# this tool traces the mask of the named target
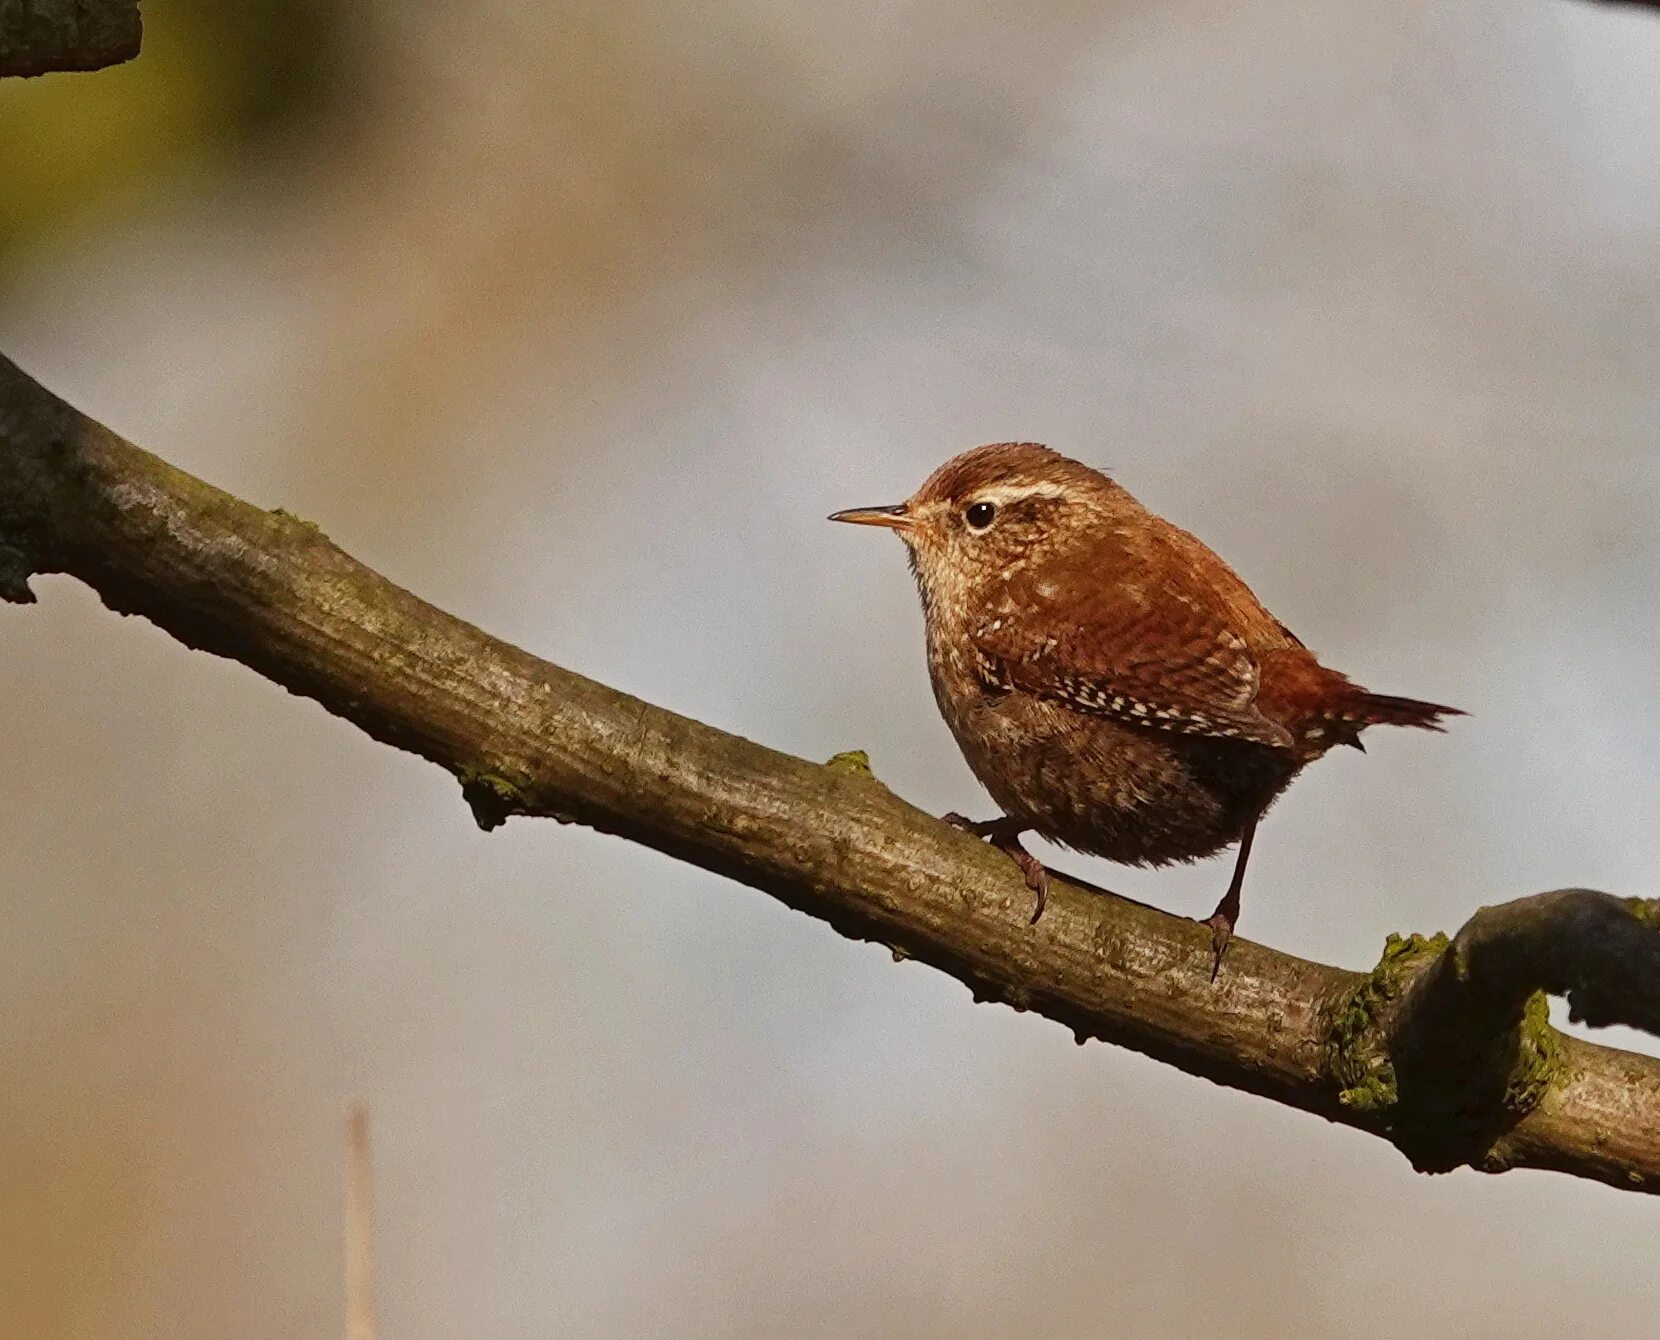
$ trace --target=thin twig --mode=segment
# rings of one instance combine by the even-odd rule
[[[356,1100],[349,1105],[346,1117],[346,1155],[344,1175],[344,1270],[346,1297],[346,1340],[375,1340],[378,1333],[376,1317],[373,1168],[367,1110]]]

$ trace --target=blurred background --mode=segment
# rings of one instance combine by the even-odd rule
[[[988,439],[1035,438],[1093,462],[1215,546],[1317,651],[1371,685],[1471,708],[1444,739],[1395,733],[1313,770],[1263,827],[1242,931],[1297,954],[1364,968],[1390,931],[1453,929],[1479,904],[1570,883],[1651,895],[1660,861],[1660,721],[1654,701],[1660,559],[1660,19],[1550,0],[1423,5],[904,0],[831,7],[753,0],[356,4],[147,0],[144,56],[124,69],[0,84],[0,349],[90,414],[224,488],[316,520],[347,549],[440,605],[576,670],[809,758],[865,746],[884,782],[929,809],[988,810],[929,699],[916,603],[897,543],[822,522],[832,508],[898,499],[949,453]],[[538,821],[477,832],[451,780],[229,664],[188,652],[65,579],[41,580],[39,607],[0,613],[0,1008],[0,1329],[18,1338],[338,1335],[341,1110],[360,1094],[375,1118],[383,1328],[386,1337],[1632,1336],[1654,1330],[1655,1202],[1547,1174],[1417,1176],[1385,1145],[1015,1014],[745,890],[624,843]],[[1067,867],[1184,915],[1211,908],[1231,858],[1173,872],[1125,872],[1068,856]]]

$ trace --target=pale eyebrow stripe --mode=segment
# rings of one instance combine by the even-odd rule
[[[1029,498],[1064,498],[1068,492],[1063,486],[1047,483],[1011,484],[994,485],[976,492],[971,501],[978,502],[982,501],[1003,505]]]

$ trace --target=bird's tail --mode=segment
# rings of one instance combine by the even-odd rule
[[[1459,709],[1405,697],[1372,693],[1336,671],[1321,665],[1301,647],[1266,654],[1262,659],[1258,707],[1275,721],[1286,723],[1301,745],[1319,753],[1337,743],[1360,747],[1360,731],[1371,725],[1395,725],[1442,731],[1444,718],[1466,715]]]
[[[1352,699],[1340,708],[1341,717],[1358,725],[1386,724],[1439,731],[1444,729],[1443,718],[1467,715],[1459,709],[1404,697],[1372,693],[1357,689]]]
[[[1349,686],[1352,691],[1343,695],[1339,701],[1327,707],[1323,724],[1325,740],[1329,743],[1343,744],[1365,752],[1359,733],[1370,725],[1396,725],[1436,731],[1444,731],[1443,718],[1466,715],[1462,710],[1410,698],[1372,693],[1355,686]]]

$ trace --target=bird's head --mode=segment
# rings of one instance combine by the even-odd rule
[[[966,451],[941,465],[906,502],[894,505],[850,509],[832,514],[830,520],[894,529],[905,542],[926,604],[970,600],[973,593],[1050,554],[1064,552],[1089,534],[1128,495],[1102,473],[1036,443],[998,443]]]

